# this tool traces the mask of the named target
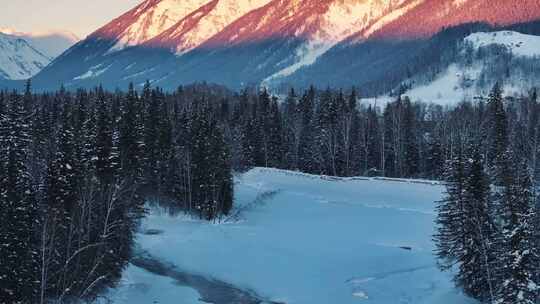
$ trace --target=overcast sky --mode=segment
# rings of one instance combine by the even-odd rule
[[[143,1],[144,0],[1,0],[0,11],[0,27],[12,28],[18,31],[27,32],[43,32],[53,30],[66,30],[71,32],[82,38],[89,34],[112,19],[125,12]]]

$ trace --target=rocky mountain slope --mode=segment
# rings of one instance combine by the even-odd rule
[[[321,86],[362,86],[373,92],[390,89],[408,76],[408,71],[414,71],[421,57],[429,56],[428,62],[435,62],[447,43],[449,47],[478,28],[492,30],[520,23],[528,23],[540,19],[540,3],[534,0],[523,0],[518,7],[510,0],[490,1],[484,0],[238,0],[148,0],[101,28],[58,58],[34,79],[39,88],[54,88],[62,84],[73,88],[81,86],[90,87],[101,83],[112,88],[127,86],[130,81],[140,86],[147,80],[166,89],[175,89],[179,84],[201,81],[215,82],[236,89],[251,85],[263,84],[274,88],[315,84]],[[469,23],[483,23],[473,27]]]
[[[0,78],[12,80],[17,80],[29,78],[33,76],[45,67],[50,62],[50,58],[43,54],[31,45],[25,40],[16,36],[0,33]]]
[[[55,58],[61,54],[80,40],[75,34],[67,31],[54,31],[38,32],[34,33],[30,32],[22,32],[9,28],[0,28],[0,32],[9,35],[15,36],[24,39],[31,45],[49,58]]]

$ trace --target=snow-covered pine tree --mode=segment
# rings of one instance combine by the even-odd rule
[[[438,207],[437,226],[437,232],[435,236],[436,252],[440,268],[445,271],[457,269],[454,279],[456,285],[463,289],[465,293],[473,298],[490,303],[495,299],[498,261],[494,243],[497,239],[497,232],[493,221],[490,203],[490,187],[489,180],[484,168],[483,159],[478,147],[473,149],[472,155],[469,159],[459,143],[455,157],[447,164],[446,175],[446,197]]]
[[[500,265],[500,276],[502,281],[498,292],[497,303],[530,304],[537,303],[539,287],[535,272],[539,261],[539,252],[534,239],[534,227],[535,213],[533,204],[534,200],[534,192],[529,165],[525,161],[518,167],[516,176],[511,191],[511,196],[504,206],[504,211],[501,215],[503,223],[503,247]]]
[[[190,165],[193,201],[200,217],[209,220],[215,219],[222,214],[227,214],[232,207],[233,195],[233,185],[231,169],[231,159],[229,149],[225,142],[224,135],[216,119],[211,112],[208,104],[204,102],[194,106],[195,108],[192,119],[192,138],[193,142],[191,149],[192,160]]]
[[[317,173],[318,167],[316,161],[315,140],[315,135],[316,133],[314,120],[315,95],[315,91],[314,87],[311,87],[302,97],[299,102],[298,108],[299,110],[299,118],[301,122],[301,125],[299,133],[298,154],[298,167],[300,171],[308,173]]]
[[[76,256],[80,280],[72,292],[75,296],[85,299],[93,299],[105,287],[111,286],[119,280],[123,269],[132,253],[133,237],[137,222],[141,215],[142,203],[138,193],[139,185],[130,173],[123,177],[120,170],[120,133],[118,124],[113,120],[114,112],[110,110],[111,100],[110,96],[98,94],[96,102],[95,126],[88,126],[96,131],[84,132],[94,136],[89,141],[93,143],[94,151],[90,153],[95,160],[91,164],[96,167],[88,172],[96,175],[90,178],[85,187],[81,189],[80,220],[76,225],[85,232],[85,237],[78,243]]]
[[[171,121],[167,103],[164,100],[160,105],[158,121],[159,125],[158,129],[159,131],[157,137],[158,158],[157,165],[157,180],[156,180],[158,196],[164,195],[168,195],[170,187],[174,188],[172,184],[174,181],[174,172],[169,171],[172,166],[172,159],[174,155],[173,144],[173,126]]]
[[[128,92],[125,98],[121,112],[120,127],[120,153],[121,171],[124,178],[130,178],[135,181],[140,179],[142,174],[142,162],[141,157],[144,150],[144,142],[142,138],[143,133],[141,113],[142,113],[139,97],[132,84],[130,84]]]
[[[145,103],[145,109],[143,112],[143,130],[144,150],[142,151],[144,157],[141,161],[144,168],[144,174],[145,184],[154,189],[158,184],[158,169],[157,165],[159,157],[159,132],[161,116],[160,115],[160,107],[163,102],[163,96],[158,90],[152,90],[150,93],[150,98],[146,97],[142,99]],[[144,96],[148,94],[147,90],[149,90],[149,86],[148,82],[144,89],[143,94]]]
[[[337,123],[339,113],[337,98],[334,97],[329,88],[321,94],[316,114],[316,122],[318,131],[316,139],[318,150],[321,153],[317,159],[318,165],[321,169],[321,174],[337,176],[340,168],[340,156],[339,133]]]
[[[283,168],[284,162],[284,143],[283,136],[282,119],[280,109],[279,109],[277,100],[272,99],[270,103],[268,122],[267,137],[267,166],[274,168]]]
[[[342,147],[342,161],[340,174],[347,176],[354,176],[359,175],[360,167],[359,169],[358,162],[361,156],[360,155],[360,123],[361,125],[359,114],[357,107],[357,93],[354,87],[349,96],[346,98],[342,96],[337,99],[342,103],[340,111],[340,118],[338,122],[339,126],[339,134]],[[376,140],[380,140],[380,136],[377,136]]]
[[[260,156],[256,158],[256,166],[263,167],[269,167],[270,157],[270,123],[270,112],[271,98],[266,88],[263,88],[259,95],[257,105],[256,105],[254,114],[256,126],[259,131],[261,136],[260,147]]]
[[[2,163],[2,171],[0,183],[0,194],[1,216],[3,224],[0,233],[0,300],[5,303],[22,304],[33,303],[38,299],[40,281],[39,277],[40,269],[39,246],[39,238],[36,232],[39,231],[40,216],[38,204],[33,195],[27,161],[30,145],[30,126],[31,114],[25,109],[23,100],[16,94],[10,94],[7,112],[2,117],[0,123],[0,159]]]
[[[427,151],[426,150],[427,157],[425,161],[425,174],[427,178],[436,180],[441,178],[444,167],[444,160],[443,149],[440,134],[438,134],[437,128],[431,132],[427,133],[426,137]]]
[[[540,148],[540,111],[538,100],[538,94],[537,89],[533,89],[530,93],[527,99],[527,107],[528,111],[527,120],[527,133],[528,137],[526,142],[529,161],[532,172],[533,177],[533,181],[535,184],[538,183],[540,175],[540,164],[539,160]]]
[[[223,132],[220,126],[216,125],[214,130],[213,141],[213,147],[216,160],[216,179],[217,185],[216,189],[217,209],[214,217],[219,217],[222,215],[228,215],[233,207],[234,196],[234,192],[233,188],[234,184],[231,165],[231,156],[229,147],[226,142]]]
[[[28,159],[28,165],[32,185],[32,189],[38,202],[42,200],[43,181],[45,177],[47,169],[47,162],[49,161],[50,153],[50,143],[53,141],[49,135],[51,132],[48,116],[47,118],[48,111],[43,109],[47,107],[48,98],[37,103],[33,100],[35,99],[31,93],[25,93],[26,103],[33,103],[32,110],[33,114],[31,120],[31,128],[30,132],[31,136],[31,142]]]
[[[76,171],[78,184],[82,184],[90,172],[86,172],[87,168],[87,162],[85,158],[85,146],[87,138],[86,135],[85,124],[89,115],[89,98],[86,91],[81,90],[77,92],[75,100],[73,101],[72,114],[73,135],[74,139],[74,170]]]
[[[514,198],[514,186],[516,179],[516,170],[514,170],[515,154],[509,142],[508,119],[502,96],[502,91],[498,83],[496,84],[489,95],[487,106],[487,121],[489,128],[487,134],[487,157],[486,164],[489,171],[490,181],[492,186],[491,201],[491,210],[495,225],[499,233],[494,243],[493,250],[499,256],[504,256],[506,249],[504,237],[500,232],[504,230],[504,215],[507,211],[508,206],[511,205]],[[505,267],[504,262],[499,261],[495,273],[497,280],[497,284],[496,289],[500,288],[503,273],[502,268]]]
[[[455,278],[456,283],[469,295],[484,302],[493,303],[495,296],[497,256],[494,250],[494,243],[496,239],[496,232],[491,215],[490,204],[490,188],[489,179],[484,169],[483,158],[477,146],[468,162],[467,176],[463,190],[463,213],[460,217],[460,221],[463,225],[462,230],[464,235],[460,236],[463,248],[458,253],[458,259],[459,268]]]
[[[419,156],[419,149],[417,139],[417,132],[416,121],[415,106],[411,102],[408,97],[405,97],[403,101],[404,110],[403,117],[402,133],[403,157],[403,175],[409,177],[414,177],[418,176],[420,163]]]
[[[504,164],[507,160],[504,159],[508,150],[508,124],[506,112],[504,106],[501,87],[496,83],[490,94],[488,100],[489,122],[490,127],[488,137],[488,143],[487,162],[492,172],[490,172],[495,185],[502,185],[505,172]]]
[[[337,115],[334,122],[336,149],[335,153],[336,165],[335,164],[337,175],[340,176],[347,176],[346,172],[347,170],[347,165],[349,137],[346,136],[346,131],[347,125],[343,123],[345,122],[350,111],[348,107],[348,103],[343,92],[340,90],[336,97],[334,102],[337,109]]]
[[[1,90],[0,91],[0,115],[2,115],[2,116],[6,114],[7,106],[7,94],[5,91]]]
[[[71,119],[71,110],[69,104],[64,104],[61,119],[61,124],[59,132],[56,152],[49,165],[46,180],[45,198],[46,206],[46,216],[43,228],[46,232],[47,240],[43,239],[47,244],[42,253],[46,260],[44,271],[47,275],[45,284],[49,295],[55,297],[62,297],[74,283],[69,276],[70,269],[66,263],[75,250],[74,241],[76,239],[73,219],[78,197],[77,193],[78,187],[77,181],[78,175],[74,169],[76,165],[74,151],[75,143]]]
[[[264,166],[264,156],[262,148],[263,142],[262,134],[262,130],[258,120],[255,113],[251,114],[253,115],[248,116],[244,123],[242,127],[243,129],[241,138],[242,138],[242,152],[241,168],[244,170],[250,169],[256,166]]]
[[[381,139],[379,123],[376,111],[371,105],[367,108],[366,119],[365,131],[366,137],[365,141],[366,145],[366,149],[365,153],[366,159],[366,170],[362,173],[364,174],[368,171],[374,172],[378,171],[381,167],[381,146],[380,137]]]
[[[301,125],[300,124],[298,106],[298,98],[294,89],[291,89],[283,105],[283,123],[284,155],[285,167],[293,169],[293,170],[298,168],[298,142],[300,129]]]
[[[349,96],[348,105],[350,112],[347,119],[349,126],[345,128],[345,132],[350,132],[350,133],[346,141],[346,145],[345,149],[348,149],[348,157],[346,158],[348,162],[347,167],[348,176],[358,176],[364,173],[361,166],[362,160],[361,132],[362,124],[360,112],[357,107],[357,102],[358,96],[355,88],[353,88]],[[379,133],[377,138],[378,144],[373,144],[379,149],[377,153],[379,158],[378,162],[380,165],[379,169],[382,169],[382,139],[381,126],[377,117],[377,122],[379,130],[378,132],[373,132],[373,134]]]
[[[401,102],[400,98],[394,103],[388,103],[385,107],[383,114],[384,128],[382,136],[383,136],[383,175],[389,177],[400,177],[399,155],[400,151],[400,130],[399,126],[401,122],[400,116],[398,112]]]
[[[28,112],[28,113],[32,112],[33,103],[32,84],[31,79],[27,79],[29,80],[26,80],[24,93],[23,98],[23,103],[24,111]]]
[[[465,190],[468,167],[464,153],[459,147],[453,157],[446,165],[445,172],[445,178],[446,192],[444,198],[437,207],[438,212],[436,221],[437,229],[434,239],[436,247],[435,251],[440,269],[446,271],[451,269],[455,264],[459,262],[460,255],[464,249],[463,237],[465,233],[465,227],[464,223],[465,219]]]
[[[96,96],[95,93],[89,96],[88,106],[86,108],[86,116],[82,124],[82,136],[81,140],[83,141],[81,155],[81,168],[84,170],[86,179],[91,179],[96,173],[96,163],[98,159],[97,155],[96,144],[98,129],[98,107],[100,103],[105,97]]]

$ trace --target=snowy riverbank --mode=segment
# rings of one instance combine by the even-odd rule
[[[142,229],[160,232],[139,235],[137,240],[140,247],[155,258],[188,274],[218,280],[272,302],[294,304],[361,303],[392,304],[400,303],[429,304],[457,304],[474,303],[460,294],[453,286],[449,274],[441,273],[436,267],[432,252],[432,239],[435,201],[440,200],[443,187],[434,182],[354,178],[344,179],[332,179],[286,171],[258,168],[236,178],[236,208],[247,206],[242,214],[224,224],[211,224],[183,217],[172,217],[155,209],[144,221]],[[116,303],[200,303],[201,293],[167,277],[151,274],[131,264],[120,287],[108,295]]]

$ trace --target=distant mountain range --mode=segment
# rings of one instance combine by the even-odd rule
[[[61,32],[35,33],[23,33],[12,29],[0,28],[0,79],[17,80],[28,79],[38,73],[54,59],[78,41],[78,38],[73,34]]]
[[[336,87],[359,86],[372,95],[389,91],[429,66],[440,65],[443,54],[472,33],[482,31],[515,30],[534,35],[540,28],[536,22],[540,19],[540,2],[536,0],[520,0],[519,5],[513,0],[240,0],[147,0],[99,29],[58,57],[32,79],[36,88],[51,89],[64,85],[68,88],[89,87],[101,84],[108,88],[125,87],[132,82],[138,87],[148,79],[155,85],[171,90],[182,84],[204,81],[222,84],[234,89],[261,84],[275,88],[294,86],[305,87],[311,84]]]
[[[38,32],[34,33],[28,32],[22,32],[9,28],[0,28],[0,33],[12,36],[26,40],[31,45],[45,55],[53,59],[61,54],[80,40],[75,34],[65,31],[58,31]]]
[[[51,58],[42,53],[31,45],[25,40],[16,36],[8,35],[0,33],[0,78],[15,80],[26,79],[32,77],[50,63]]]

